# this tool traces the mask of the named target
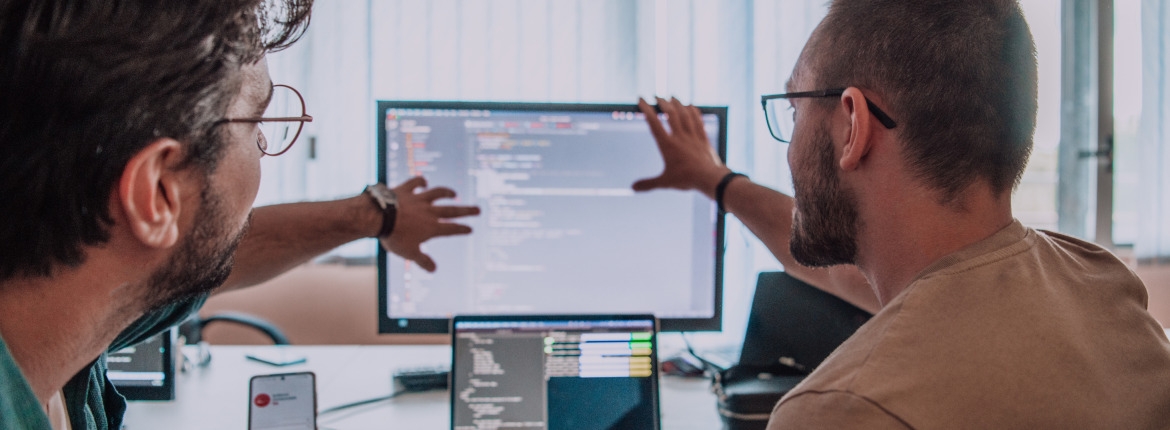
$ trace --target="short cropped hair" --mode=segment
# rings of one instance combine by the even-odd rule
[[[811,56],[817,88],[854,87],[871,90],[880,95],[889,114],[895,119],[908,161],[916,177],[941,192],[940,203],[957,203],[962,191],[977,180],[985,180],[997,195],[1014,190],[1022,176],[1032,149],[1037,109],[1037,73],[1035,45],[1019,4],[1014,0],[835,0],[805,54]]]
[[[222,154],[223,143],[215,126],[242,85],[242,67],[294,42],[307,26],[312,0],[285,0],[280,4],[251,0],[25,0],[0,2],[0,245],[0,281],[19,276],[50,276],[57,265],[76,266],[84,262],[84,247],[99,245],[109,240],[111,193],[128,161],[148,144],[164,136],[184,143],[184,167],[196,167],[210,175]]]

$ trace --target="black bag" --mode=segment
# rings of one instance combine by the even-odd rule
[[[834,296],[781,272],[764,272],[759,275],[739,363],[730,368],[713,373],[713,391],[717,394],[718,409],[726,430],[764,429],[775,405],[787,392],[794,388],[833,351],[873,315]]]
[[[764,429],[774,407],[781,398],[803,380],[807,374],[794,368],[773,366],[769,368],[745,365],[737,365],[717,373],[713,376],[713,388],[718,400],[718,411],[724,424],[724,429],[731,430]]]

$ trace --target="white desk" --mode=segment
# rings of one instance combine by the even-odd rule
[[[212,346],[212,361],[206,366],[178,375],[175,402],[131,402],[124,421],[126,430],[161,429],[243,429],[247,427],[248,383],[251,376],[262,374],[311,371],[317,375],[318,410],[342,404],[387,395],[392,391],[391,376],[396,369],[414,367],[450,366],[450,346],[284,346],[290,354],[308,356],[307,363],[279,368],[245,359],[245,353],[276,349],[272,346]],[[395,399],[354,408],[321,417],[318,422],[320,429],[449,429],[449,398],[446,390],[423,393],[407,393]],[[718,429],[721,425],[707,380],[663,376],[660,381],[661,414],[664,430]]]

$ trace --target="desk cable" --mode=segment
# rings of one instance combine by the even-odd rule
[[[364,405],[390,400],[406,393],[415,393],[447,388],[447,382],[449,375],[449,368],[439,367],[425,367],[400,370],[392,376],[393,385],[397,388],[391,394],[374,398],[357,401],[336,406],[322,410],[317,414],[320,416]]]
[[[344,404],[328,408],[323,410],[318,413],[319,416],[325,415],[360,406],[384,401],[392,399],[400,395],[411,391],[405,389],[394,391],[394,392],[388,395],[354,402]]]
[[[712,373],[717,374],[726,370],[701,356],[694,350],[685,332],[680,332],[681,336],[687,349],[687,353],[697,359],[703,366],[703,370]]]

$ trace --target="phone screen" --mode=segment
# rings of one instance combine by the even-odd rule
[[[312,372],[253,376],[250,382],[249,430],[314,430],[316,426],[316,404],[315,377]]]

